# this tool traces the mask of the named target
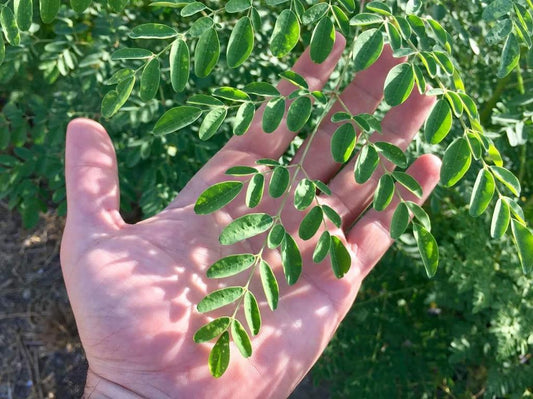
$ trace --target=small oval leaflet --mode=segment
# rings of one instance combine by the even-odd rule
[[[275,276],[272,271],[270,266],[264,261],[261,261],[260,268],[260,272],[261,280],[266,299],[269,306],[273,312],[277,307],[279,295],[279,289],[277,281]]]
[[[298,184],[295,190],[294,195],[294,205],[296,209],[301,210],[305,210],[312,202],[315,197],[315,192],[316,188],[314,183],[310,180],[304,177]]]
[[[231,303],[235,301],[243,295],[245,291],[243,287],[228,287],[218,290],[212,292],[206,296],[198,303],[197,308],[198,312],[205,313],[214,310]]]
[[[239,136],[245,134],[249,128],[254,116],[255,112],[255,106],[249,102],[245,102],[239,106],[238,110],[233,123],[233,134]]]
[[[111,56],[111,60],[132,59],[146,59],[152,57],[153,53],[149,50],[141,48],[123,48],[115,51]]]
[[[283,117],[285,110],[285,101],[283,97],[270,99],[266,106],[263,114],[262,123],[262,128],[265,133],[271,133],[275,131],[278,127]]]
[[[416,223],[413,223],[413,230],[414,236],[418,246],[427,275],[430,278],[434,276],[436,272],[438,265],[439,257],[438,246],[434,238],[431,233],[422,226]]]
[[[407,228],[409,224],[409,211],[406,204],[404,202],[400,202],[395,210],[391,221],[390,232],[391,238],[396,239],[400,237],[404,233]]]
[[[199,138],[204,141],[210,139],[218,130],[221,125],[224,121],[227,115],[227,108],[223,107],[215,108],[208,112],[201,124],[199,131]]]
[[[202,11],[207,7],[204,3],[196,1],[192,2],[188,4],[181,10],[180,15],[183,17],[188,17],[196,14]]]
[[[331,141],[331,153],[333,158],[335,162],[341,163],[345,163],[351,156],[355,148],[356,142],[356,133],[354,128],[351,123],[346,123],[337,128],[332,136]]]
[[[299,248],[294,240],[290,234],[285,234],[282,244],[281,251],[281,257],[283,268],[286,280],[288,285],[292,285],[296,283],[301,273],[302,267],[302,259]]]
[[[516,176],[511,172],[503,167],[492,165],[490,169],[496,178],[510,190],[514,195],[518,197],[520,196],[521,188],[520,182]]]
[[[148,23],[146,24],[138,25],[130,32],[129,36],[134,39],[164,39],[171,38],[177,36],[177,32],[171,27],[167,25],[156,23]]]
[[[354,47],[354,66],[356,71],[361,71],[366,69],[372,65],[378,59],[382,52],[384,43],[383,42],[383,37],[381,31],[377,29],[370,29],[360,34],[357,38]]]
[[[230,355],[229,338],[229,334],[226,330],[220,337],[215,344],[212,349],[209,356],[208,363],[209,368],[212,375],[216,378],[218,378],[223,375],[229,365]]]
[[[474,185],[469,206],[469,215],[476,217],[480,215],[485,211],[491,200],[494,194],[495,188],[495,183],[494,178],[489,171],[485,169],[481,169],[479,172]]]
[[[252,167],[246,166],[235,166],[226,170],[225,174],[229,175],[238,176],[243,176],[252,175],[258,173],[258,170]]]
[[[277,166],[273,170],[269,186],[269,193],[272,198],[277,198],[283,195],[287,188],[288,188],[290,177],[289,171],[285,167],[281,166]]]
[[[222,278],[232,276],[241,272],[247,269],[253,265],[256,259],[253,254],[238,254],[234,255],[231,255],[220,259],[216,262],[210,266],[206,273],[208,278]]]
[[[409,97],[414,85],[414,73],[411,64],[407,63],[403,63],[398,65],[397,65],[391,69],[386,78],[384,86],[384,96],[387,103],[392,106],[396,106],[403,103]]]
[[[227,62],[229,67],[235,68],[242,64],[249,56],[253,50],[254,42],[254,34],[252,25],[250,19],[246,16],[240,19],[235,25],[230,36],[227,48]]]
[[[253,335],[257,335],[260,329],[261,323],[261,317],[258,305],[254,295],[250,291],[246,291],[244,298],[244,311],[246,320],[249,328]]]
[[[436,103],[431,112],[425,124],[424,133],[425,138],[428,143],[435,144],[439,143],[446,137],[450,130],[452,125],[452,113],[449,105],[447,101],[443,99],[439,99]]]
[[[394,193],[395,189],[394,182],[390,174],[384,174],[379,180],[374,196],[373,205],[375,210],[380,211],[386,209],[392,200]]]
[[[197,343],[207,342],[223,333],[229,326],[230,322],[230,317],[221,317],[212,321],[198,329],[194,335],[193,340]]]
[[[246,331],[238,319],[234,319],[231,326],[231,332],[233,340],[235,344],[239,350],[242,356],[246,358],[250,357],[252,353],[252,348],[250,339]]]
[[[238,13],[247,10],[251,7],[251,0],[230,0],[225,4],[225,9],[227,13]]]
[[[253,176],[249,183],[247,190],[245,199],[245,203],[249,208],[253,208],[257,206],[260,202],[263,196],[264,186],[264,176],[259,173]]]
[[[194,52],[195,57],[194,68],[196,76],[201,78],[206,77],[209,75],[217,63],[220,55],[220,45],[217,33],[215,29],[209,28],[201,34]]]
[[[493,217],[492,217],[490,233],[492,238],[500,238],[504,235],[508,228],[510,220],[510,207],[505,199],[499,198],[494,209]]]
[[[144,101],[148,101],[155,97],[156,94],[159,87],[160,75],[160,64],[158,58],[154,58],[148,62],[144,68],[141,76],[140,85],[140,98]]]
[[[461,137],[453,141],[446,150],[443,159],[442,167],[440,173],[441,183],[446,187],[450,187],[454,185],[462,178],[469,168],[471,163],[471,154],[469,145],[467,140]]]
[[[313,32],[310,44],[310,56],[313,62],[320,64],[326,60],[333,48],[335,41],[335,28],[329,17],[325,17],[320,20],[313,31]]]
[[[340,228],[342,221],[341,216],[332,208],[327,205],[321,205],[324,213],[329,220],[337,227]]]
[[[525,226],[513,218],[511,220],[511,224],[513,236],[518,250],[520,262],[521,262],[524,274],[529,274],[533,269],[533,233]]]
[[[351,264],[351,258],[350,254],[340,239],[336,236],[331,236],[330,253],[331,263],[332,269],[334,273],[337,278],[341,278],[349,271]]]
[[[51,23],[55,18],[59,10],[60,4],[60,0],[39,0],[39,10],[42,22],[46,24]]]
[[[362,149],[357,158],[355,165],[355,179],[357,183],[362,184],[366,182],[370,178],[377,167],[379,163],[379,157],[377,152],[373,146],[369,145],[365,145]]]
[[[172,88],[176,92],[182,92],[187,84],[189,78],[190,58],[189,49],[185,41],[181,39],[177,39],[172,45],[169,56],[170,66],[170,75]]]
[[[265,213],[252,213],[240,217],[236,219],[224,228],[219,238],[220,243],[224,245],[231,245],[240,241],[253,237],[266,231],[272,226],[273,220],[271,216]]]
[[[33,16],[33,0],[14,0],[14,12],[18,28],[22,31],[27,31],[30,27],[32,22]],[[74,7],[74,1],[70,3]],[[88,0],[90,4],[91,0]],[[83,1],[88,1],[86,0],[80,0]]]
[[[431,229],[431,222],[429,216],[423,208],[419,205],[411,201],[406,201],[405,203],[415,218],[426,230],[430,231]]]
[[[276,21],[270,42],[270,48],[273,55],[279,58],[289,53],[299,40],[300,34],[300,26],[296,15],[291,9],[286,9],[281,12]]]
[[[261,96],[279,96],[280,92],[272,85],[266,82],[251,82],[244,87],[242,90],[249,94],[253,94]]]
[[[226,181],[214,185],[205,190],[199,197],[196,202],[194,208],[195,213],[200,214],[208,214],[221,208],[233,200],[239,193],[243,187],[243,183],[239,181]]]
[[[407,167],[407,160],[405,155],[402,150],[398,147],[394,145],[387,142],[376,142],[375,145],[383,156],[396,165],[402,168]]]
[[[286,123],[289,130],[293,132],[299,131],[305,124],[309,118],[311,114],[312,108],[312,104],[311,100],[307,97],[299,97],[292,102],[288,110]]]
[[[117,85],[116,89],[109,92],[105,95],[102,101],[101,108],[101,113],[105,118],[109,118],[115,114],[122,107],[129,97],[133,88],[135,81],[135,76],[133,75],[128,78],[121,80]]]
[[[211,92],[214,96],[233,101],[241,102],[250,101],[249,96],[243,91],[232,87],[224,86],[215,89]]]
[[[277,248],[282,242],[284,238],[286,233],[284,227],[280,224],[276,224],[270,231],[267,237],[267,244],[268,248],[273,249]]]
[[[392,173],[392,177],[403,186],[419,198],[421,198],[423,193],[422,187],[420,185],[413,177],[406,173],[402,172],[394,171]]]
[[[309,88],[307,83],[304,77],[303,77],[297,73],[291,70],[280,73],[279,75],[282,79],[286,80],[294,84],[294,85],[304,89],[308,89]]]
[[[20,43],[20,36],[19,31],[15,17],[12,10],[9,6],[4,6],[0,13],[0,24],[2,28],[5,37],[8,43],[14,46],[18,46]]]
[[[328,3],[318,3],[313,5],[306,10],[301,17],[302,23],[306,25],[313,24],[325,15],[329,7]]]
[[[299,227],[299,237],[304,240],[308,240],[314,236],[321,224],[323,220],[323,209],[319,206],[314,206],[307,214],[302,220]]]
[[[315,249],[313,253],[313,260],[315,263],[319,263],[324,260],[327,255],[329,251],[331,242],[331,238],[330,234],[326,229],[321,235],[318,241],[317,241]]]
[[[168,134],[183,128],[191,124],[199,118],[202,113],[202,110],[196,107],[188,106],[180,106],[172,108],[164,113],[156,123],[153,129],[153,133],[157,135],[163,135]]]

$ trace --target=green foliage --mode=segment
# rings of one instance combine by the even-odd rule
[[[39,212],[53,205],[61,214],[66,211],[64,180],[61,176],[63,135],[68,120],[79,114],[103,121],[116,143],[121,173],[122,210],[134,218],[151,216],[163,208],[231,134],[245,135],[259,107],[265,105],[261,125],[265,133],[276,132],[285,117],[289,131],[312,138],[352,75],[373,66],[388,44],[399,61],[384,80],[384,99],[374,114],[353,114],[346,108],[330,116],[335,128],[329,151],[332,160],[344,165],[355,158],[354,184],[376,181],[372,207],[379,212],[397,203],[390,232],[405,253],[390,256],[416,260],[435,281],[424,287],[443,287],[442,292],[424,288],[434,296],[415,296],[412,306],[420,312],[433,297],[445,304],[462,295],[461,304],[452,303],[448,308],[460,312],[485,312],[482,320],[505,331],[504,298],[525,301],[516,317],[529,318],[527,278],[515,273],[519,263],[524,273],[531,273],[533,238],[529,225],[533,213],[531,144],[532,118],[531,89],[533,6],[529,0],[412,1],[397,0],[368,2],[360,10],[353,0],[327,2],[290,0],[207,2],[191,1],[152,1],[149,8],[141,2],[73,0],[67,5],[55,0],[39,0],[38,11],[31,0],[16,0],[0,5],[0,198],[21,212],[26,227],[37,223]],[[278,160],[258,160],[258,167],[235,165],[225,173],[232,178],[204,189],[193,208],[199,214],[208,214],[226,206],[242,192],[247,208],[258,208],[267,193],[283,205],[272,213],[239,214],[220,234],[220,245],[230,245],[251,238],[280,253],[287,285],[296,284],[304,266],[297,239],[283,227],[283,206],[293,206],[302,213],[297,236],[316,243],[312,261],[320,263],[329,255],[333,274],[340,279],[351,267],[350,255],[338,233],[327,229],[343,225],[337,210],[320,203],[319,197],[332,194],[326,184],[306,176],[302,161],[290,165],[287,161],[302,141],[298,137],[286,156]],[[219,378],[229,366],[230,335],[243,357],[252,356],[252,343],[244,326],[235,316],[242,305],[250,334],[259,334],[262,316],[249,284],[258,267],[264,295],[272,311],[278,304],[281,288],[260,252],[237,254],[220,259],[208,268],[208,278],[222,278],[250,272],[247,284],[211,292],[197,305],[200,313],[231,305],[233,316],[216,318],[197,330],[195,342],[217,340],[207,361],[212,374]],[[452,342],[436,331],[433,321],[415,323],[405,314],[404,326],[416,324],[417,346],[432,353],[439,379],[428,371],[436,369],[414,360],[413,366],[421,376],[415,391],[423,393],[460,387],[475,392],[443,363],[452,347],[451,365],[461,363],[461,370],[480,370],[474,359],[481,354],[498,365],[473,383],[496,396],[524,392],[526,384],[505,385],[497,374],[527,379],[512,354],[526,355],[529,342],[524,336],[512,342],[490,327],[489,349],[469,350],[475,344],[454,330]],[[436,97],[436,102],[414,146],[406,150],[381,140],[383,114],[391,107],[404,103],[414,89]],[[441,187],[431,201],[438,227],[435,234],[426,210],[401,196],[405,189],[421,198],[423,188],[403,170],[422,152],[442,154]],[[288,67],[307,45],[312,62],[323,63],[333,50],[337,30],[347,38],[347,49],[325,90],[313,92],[306,80]],[[468,247],[464,234],[471,231],[464,219],[450,221],[445,211],[462,215],[464,203],[469,203],[470,223],[486,223]],[[385,393],[387,384],[361,372],[355,386]],[[489,291],[490,282],[502,273],[517,284],[505,286],[501,299]],[[397,273],[416,286],[421,276],[407,268]],[[279,78],[294,85],[292,93],[282,94],[275,86]],[[505,260],[482,262],[496,246]],[[375,367],[380,351],[375,350],[361,363]],[[387,274],[387,285],[400,284],[396,272]],[[409,368],[398,378],[407,384],[413,381]],[[453,257],[465,256],[460,268],[452,269]],[[479,293],[494,299],[489,306],[477,298]],[[413,355],[399,346],[400,357]],[[503,265],[496,274],[490,264]],[[387,171],[390,162],[401,170]],[[442,239],[440,252],[435,237]],[[441,233],[447,224],[449,235]]]

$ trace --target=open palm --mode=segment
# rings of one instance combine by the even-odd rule
[[[343,218],[343,226],[335,232],[351,252],[352,267],[343,280],[335,279],[327,259],[319,264],[312,263],[313,241],[297,241],[305,264],[300,279],[290,290],[284,280],[279,257],[274,251],[265,255],[280,281],[280,298],[277,312],[270,312],[255,278],[251,286],[259,301],[263,318],[261,332],[253,340],[254,354],[245,360],[232,347],[232,360],[227,372],[219,380],[210,376],[206,361],[212,344],[194,344],[192,337],[196,330],[216,315],[232,315],[233,307],[202,315],[197,312],[196,305],[206,294],[224,285],[244,284],[246,276],[220,281],[206,279],[205,270],[219,258],[235,253],[252,252],[261,244],[253,241],[226,247],[219,246],[218,237],[223,227],[244,212],[243,198],[239,197],[228,206],[208,216],[195,215],[193,206],[199,194],[212,184],[228,179],[224,172],[234,165],[253,165],[258,158],[279,158],[294,136],[283,125],[273,134],[262,133],[260,111],[246,136],[233,138],[190,182],[169,207],[156,216],[134,225],[125,224],[118,212],[119,194],[116,158],[109,137],[99,124],[81,118],[70,123],[67,134],[66,167],[68,214],[61,252],[64,277],[89,366],[86,395],[97,397],[284,397],[288,395],[320,355],[353,302],[362,280],[391,244],[388,230],[395,203],[383,212],[368,211],[361,216],[371,200],[376,183],[374,178],[360,186],[353,181],[353,164],[338,172],[341,165],[330,159],[329,142],[335,127],[326,118],[302,163],[310,177],[328,182],[333,194],[321,199],[337,210]],[[380,59],[367,71],[359,73],[341,97],[353,113],[372,112],[382,96],[384,80],[389,70],[399,62],[386,48]],[[434,102],[431,98],[414,93],[405,103],[389,111],[383,123],[383,135],[379,139],[405,148],[416,133]],[[306,51],[293,69],[306,78],[312,90],[320,89],[334,68],[343,50],[344,40],[338,35],[334,51],[321,66],[311,62]],[[438,181],[439,159],[424,155],[408,170],[422,185],[425,198]],[[289,202],[282,215],[285,228],[294,233],[302,216]],[[281,201],[264,198],[257,212],[276,212]],[[283,81],[278,87],[283,95],[291,92],[291,84]],[[408,193],[403,193],[405,199],[417,200]]]

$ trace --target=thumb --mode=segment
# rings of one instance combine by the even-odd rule
[[[124,223],[119,213],[119,189],[117,165],[115,152],[108,134],[100,124],[92,120],[79,118],[70,122],[67,128],[66,141],[65,169],[67,200],[67,228],[72,234],[77,230],[84,233],[88,231],[97,231],[102,232],[117,229]]]

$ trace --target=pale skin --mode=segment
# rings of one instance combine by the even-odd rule
[[[125,223],[119,213],[119,192],[117,166],[113,146],[103,126],[84,118],[72,121],[67,129],[66,170],[68,213],[61,251],[61,260],[65,282],[89,365],[85,396],[93,398],[193,398],[286,397],[310,369],[322,352],[354,301],[363,280],[392,243],[388,230],[396,201],[384,212],[369,211],[361,215],[370,202],[376,183],[375,178],[360,186],[353,180],[353,162],[339,172],[341,165],[332,160],[328,144],[335,127],[326,117],[312,143],[303,165],[311,177],[328,183],[333,193],[331,197],[319,199],[335,208],[343,218],[342,229],[329,226],[350,251],[352,263],[349,271],[341,281],[333,275],[328,258],[318,265],[311,261],[315,240],[297,241],[304,260],[302,276],[293,287],[286,286],[278,253],[265,251],[265,256],[273,268],[280,284],[279,307],[274,313],[268,308],[257,274],[250,286],[260,304],[263,324],[260,333],[252,338],[253,354],[249,359],[243,359],[232,343],[230,367],[220,379],[210,376],[206,361],[213,343],[195,344],[192,337],[196,330],[214,317],[233,314],[234,304],[204,315],[196,311],[196,304],[208,293],[222,286],[244,284],[248,273],[221,281],[207,279],[205,273],[208,267],[221,257],[236,253],[255,252],[262,246],[262,239],[224,247],[218,243],[218,236],[225,225],[245,211],[243,194],[228,206],[208,216],[196,215],[192,208],[199,194],[214,183],[232,179],[223,173],[233,165],[253,165],[258,158],[279,158],[294,136],[283,125],[273,134],[262,133],[259,110],[249,132],[241,137],[235,137],[204,166],[166,209],[157,215],[134,225]],[[376,138],[405,148],[419,129],[434,103],[433,98],[417,94],[416,89],[404,104],[390,110],[383,123],[383,135]],[[401,60],[393,58],[387,47],[380,59],[368,70],[358,74],[341,96],[353,113],[372,112],[383,94],[383,85],[387,72]],[[344,39],[338,35],[332,55],[321,65],[312,64],[306,50],[293,69],[305,77],[313,90],[321,89],[336,65],[344,47]],[[415,161],[408,171],[424,188],[422,200],[402,190],[404,198],[422,203],[438,182],[440,162],[436,156],[426,155]],[[302,215],[288,200],[282,215],[285,227],[295,235]],[[269,199],[268,194],[254,211],[276,213],[281,201]],[[277,87],[286,95],[293,89],[287,81]],[[240,311],[236,316],[245,322]]]

